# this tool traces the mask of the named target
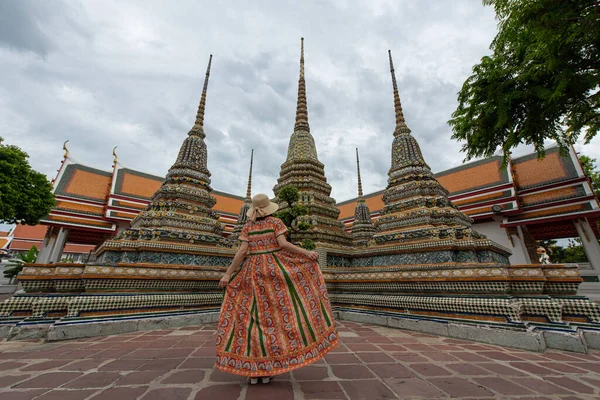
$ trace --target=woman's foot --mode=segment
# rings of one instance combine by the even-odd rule
[[[272,378],[273,377],[262,377],[262,383],[264,384],[268,384]]]
[[[252,377],[248,377],[248,382],[250,385],[254,385],[258,383],[258,379],[260,378]]]

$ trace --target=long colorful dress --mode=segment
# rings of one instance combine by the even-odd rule
[[[325,284],[317,262],[281,249],[277,242],[277,236],[287,233],[287,228],[280,219],[268,217],[254,222],[250,221],[243,227],[239,240],[248,242],[248,255],[237,273],[231,278],[226,290],[216,334],[217,368],[230,373],[255,377],[276,375],[314,363],[338,345],[338,337]]]

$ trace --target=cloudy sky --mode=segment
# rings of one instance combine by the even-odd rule
[[[62,158],[62,142],[69,140],[70,154],[79,161],[96,168],[110,170],[114,145],[122,165],[164,177],[194,120],[209,54],[214,54],[205,119],[209,161],[214,189],[244,195],[250,149],[255,148],[254,191],[272,194],[293,128],[297,87],[300,36],[305,36],[306,78],[310,125],[334,196],[339,202],[356,196],[354,148],[359,146],[365,193],[385,188],[394,124],[393,102],[387,52],[391,48],[406,120],[434,173],[459,165],[463,158],[446,122],[456,107],[456,94],[476,62],[486,53],[497,28],[493,10],[476,0],[393,0],[237,1],[134,1],[130,0],[44,1],[0,0],[0,136],[30,153],[32,167],[53,178]],[[600,139],[577,149],[589,154],[598,154]]]

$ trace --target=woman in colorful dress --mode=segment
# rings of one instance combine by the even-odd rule
[[[326,287],[317,262],[318,254],[293,245],[286,240],[287,228],[281,220],[271,216],[279,207],[264,194],[258,194],[252,200],[252,206],[248,212],[249,221],[244,225],[239,238],[241,245],[220,283],[226,290],[216,334],[217,359],[216,368],[223,371],[248,377],[251,384],[257,383],[259,378],[265,383],[272,377],[316,362],[338,345],[338,338]],[[241,268],[234,272],[241,263]]]

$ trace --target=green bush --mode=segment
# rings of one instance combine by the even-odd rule
[[[299,198],[299,192],[297,188],[293,186],[287,186],[282,188],[277,195],[280,200],[288,204],[288,208],[285,209],[276,213],[275,216],[283,221],[290,232],[290,242],[293,240],[294,232],[307,230],[311,228],[311,224],[303,221],[297,221],[297,218],[308,214],[309,210],[308,206],[296,204]],[[301,247],[308,250],[312,250],[316,247],[313,241],[309,239],[306,239],[302,242]],[[297,222],[294,228],[294,221]]]
[[[36,247],[32,246],[29,251],[17,255],[17,258],[12,259],[8,260],[8,264],[4,272],[4,276],[12,282],[22,270],[24,264],[29,263],[34,263],[36,260],[39,253]]]

